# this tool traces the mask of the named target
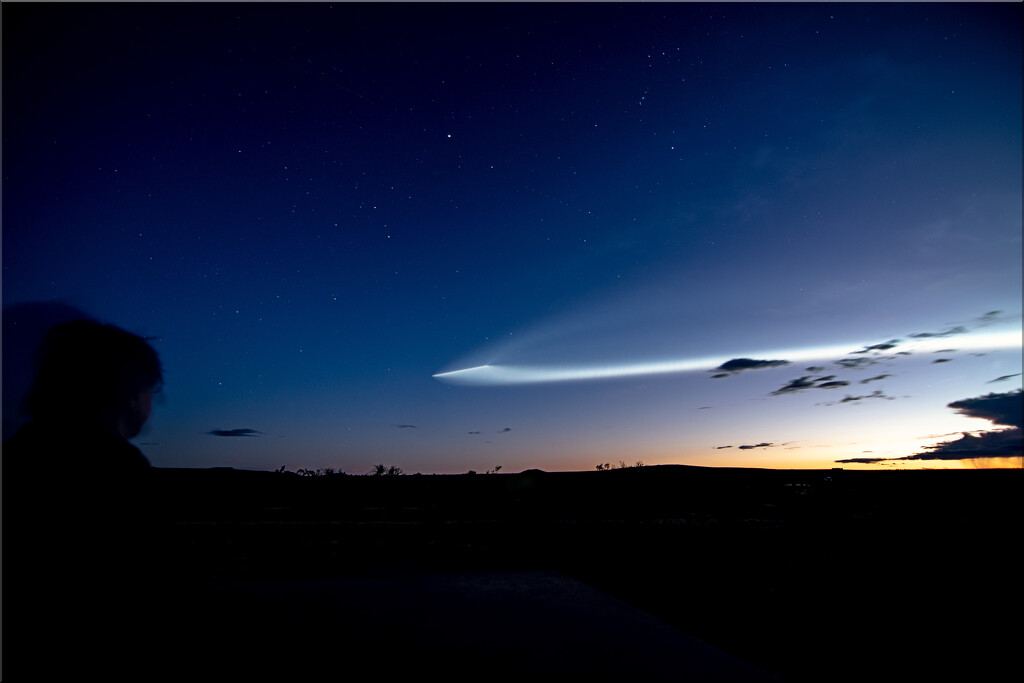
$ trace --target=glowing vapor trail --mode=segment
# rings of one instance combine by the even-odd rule
[[[486,386],[621,378],[634,376],[712,370],[736,356],[725,357],[579,366],[542,366],[487,364],[434,374],[433,378],[453,384]],[[768,351],[748,355],[752,358],[783,359],[792,362],[802,362],[831,359],[857,353],[855,345],[839,345],[808,348]],[[998,349],[1020,348],[1022,344],[1021,331],[1006,332],[970,335],[956,340],[957,350]],[[952,343],[947,339],[929,339],[903,343],[899,346],[918,352],[936,351]]]

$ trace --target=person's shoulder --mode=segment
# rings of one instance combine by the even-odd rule
[[[13,435],[3,443],[4,463],[67,472],[111,473],[116,472],[124,474],[151,469],[151,464],[139,449],[119,436],[105,430],[86,425],[53,425],[31,422],[24,425]]]
[[[92,431],[82,439],[78,445],[78,449],[84,461],[90,463],[92,467],[109,472],[117,472],[125,474],[151,469],[150,462],[137,447],[119,436],[105,431]]]
[[[117,462],[111,465],[121,469],[132,471],[147,471],[152,469],[151,464],[148,459],[139,448],[127,441],[122,441],[117,449],[116,456]]]

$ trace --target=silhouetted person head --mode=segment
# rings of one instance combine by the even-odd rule
[[[31,419],[2,444],[4,473],[28,500],[27,512],[16,521],[25,540],[16,554],[22,568],[18,583],[38,600],[17,622],[26,640],[33,672],[43,671],[38,680],[71,680],[77,672],[93,668],[121,672],[110,680],[150,680],[144,667],[151,654],[143,636],[156,626],[149,611],[156,595],[149,582],[162,561],[157,553],[163,538],[159,526],[163,495],[149,460],[128,440],[138,434],[149,416],[152,396],[162,385],[162,368],[154,348],[143,338],[112,325],[81,319],[52,325],[36,350],[33,380],[21,405]],[[105,616],[103,629],[95,629],[96,614]],[[53,643],[60,643],[61,657],[52,657]]]
[[[35,363],[35,379],[24,400],[24,409],[35,422],[50,424],[85,424],[102,427],[127,439],[137,435],[148,418],[151,410],[152,395],[162,388],[162,369],[157,353],[145,339],[115,326],[88,320],[79,320],[56,325],[47,334],[37,352]]]

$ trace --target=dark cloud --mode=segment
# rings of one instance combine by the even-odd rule
[[[835,364],[847,369],[858,369],[876,364],[879,362],[876,358],[866,357],[851,359],[841,359],[833,362]]]
[[[781,395],[787,393],[791,393],[814,387],[816,379],[810,376],[805,376],[800,378],[792,380],[786,385],[773,392],[772,395]]]
[[[872,463],[886,461],[927,460],[962,460],[999,457],[1024,457],[1024,403],[1021,389],[1013,392],[986,395],[953,402],[947,406],[966,416],[991,420],[994,424],[1009,426],[1010,429],[973,434],[964,432],[960,439],[944,442],[927,447],[925,452],[899,458],[859,458],[835,461],[841,463]]]
[[[760,369],[788,365],[790,361],[782,360],[758,360],[746,358],[736,358],[726,362],[714,369],[726,374],[713,375],[714,378],[738,374],[747,370]]]
[[[725,445],[727,446],[719,446],[715,448],[719,450],[722,449],[726,449],[734,447],[730,445]]]
[[[744,450],[759,448],[764,448],[773,446],[775,444],[766,442],[754,445],[743,445],[739,446],[739,449]]]
[[[416,426],[415,425],[407,424],[396,424],[392,426],[395,426],[396,428],[405,429],[409,429],[416,428]]]
[[[931,362],[934,364],[950,362],[954,359],[946,358],[941,358],[933,361]]]
[[[1001,310],[996,310],[985,313],[974,321],[979,326],[985,326],[999,321],[1003,319]]]
[[[255,437],[264,433],[257,430],[248,428],[238,428],[240,429],[218,430],[212,430],[206,433],[215,436],[228,437]]]
[[[862,384],[866,384],[870,382],[875,381],[883,380],[892,376],[893,375],[887,374],[883,374],[881,375],[861,380],[860,383]]]
[[[939,338],[952,336],[965,333],[969,330],[962,326],[957,326],[941,332],[932,332],[912,333],[907,336],[914,338]]]
[[[511,428],[507,427],[502,430],[501,430],[497,433],[506,433],[512,431]]]
[[[876,457],[859,457],[857,458],[843,459],[834,461],[837,463],[846,463],[869,464],[889,461],[892,459]]]
[[[790,381],[790,382],[777,390],[771,393],[771,395],[780,395],[804,390],[813,388],[828,389],[844,386],[849,386],[849,382],[835,379],[835,374],[822,377],[804,376]]]
[[[876,399],[895,400],[894,397],[886,395],[881,390],[876,390],[869,395],[853,396],[848,395],[838,402],[841,403],[847,403],[867,399],[878,398]]]
[[[913,455],[901,459],[906,460],[957,460],[992,457],[1021,457],[1024,453],[1024,431],[1020,428],[1012,428],[1006,430],[985,432],[975,435],[966,432],[956,441],[945,442],[928,447],[927,452]]]
[[[467,433],[471,435],[477,435],[481,433],[482,432],[476,431],[471,431]]]
[[[804,369],[809,372],[816,373],[822,372],[827,368],[820,366],[811,366]]]
[[[995,424],[1015,427],[1019,429],[1024,427],[1024,401],[1022,401],[1022,391],[1018,389],[1014,392],[1000,393],[990,393],[984,396],[960,400],[950,403],[947,407],[952,408],[962,415],[989,420]]]
[[[850,352],[854,354],[861,354],[873,351],[880,351],[889,350],[896,347],[896,346],[903,341],[899,339],[893,339],[889,341],[869,346],[867,346],[862,350]]]
[[[1004,375],[989,381],[986,383],[994,383],[1004,381],[1021,375],[1021,373],[1017,373],[1009,375]]]

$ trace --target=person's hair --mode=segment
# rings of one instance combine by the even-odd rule
[[[34,381],[23,402],[24,411],[35,420],[96,421],[107,422],[130,410],[130,404],[141,392],[158,390],[164,378],[158,355],[146,339],[112,325],[89,320],[78,320],[57,325],[51,328],[36,352]]]

